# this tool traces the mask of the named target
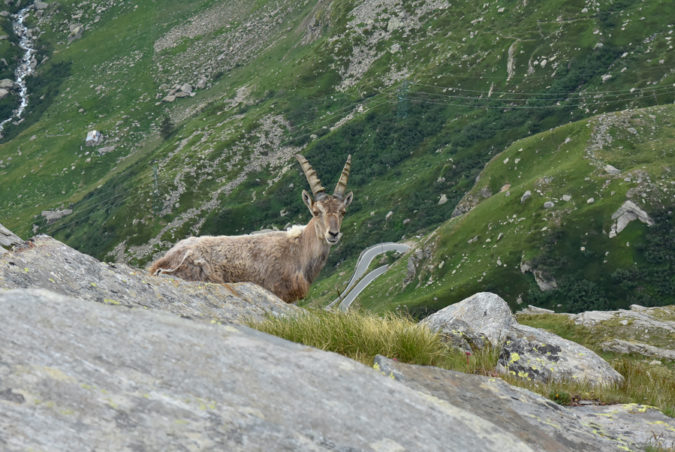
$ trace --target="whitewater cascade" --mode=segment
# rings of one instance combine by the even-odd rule
[[[15,20],[13,24],[13,29],[16,35],[20,37],[19,47],[25,51],[20,63],[15,72],[16,80],[14,85],[19,87],[20,104],[18,108],[14,110],[11,116],[0,123],[0,137],[2,137],[2,132],[6,124],[11,121],[20,119],[28,104],[28,92],[26,84],[26,78],[34,72],[35,66],[32,61],[36,52],[28,28],[24,23],[29,12],[33,5],[29,5],[21,10],[16,14],[12,16]]]

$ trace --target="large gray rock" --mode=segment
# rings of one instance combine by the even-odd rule
[[[516,324],[508,304],[502,298],[495,294],[487,292],[481,292],[459,302],[448,306],[424,319],[420,323],[426,325],[431,329],[449,335],[466,334],[474,336],[479,335],[484,335],[494,347],[498,347],[504,342],[511,327]]]
[[[671,436],[675,422],[657,410],[639,405],[616,405],[605,407],[563,407],[533,392],[512,386],[500,379],[462,373],[432,367],[403,364],[378,356],[375,361],[377,370],[418,391],[423,391],[454,406],[463,408],[515,435],[535,450],[550,451],[589,451],[639,449],[650,443],[652,432]],[[622,419],[622,424],[612,425],[611,419]],[[632,413],[632,417],[622,413]]]
[[[106,264],[79,252],[47,236],[39,236],[10,252],[0,256],[0,288],[43,288],[62,294],[108,304],[159,309],[186,317],[206,319],[212,321],[244,323],[248,320],[261,320],[267,315],[291,315],[301,310],[295,306],[285,303],[269,291],[251,283],[221,284],[190,282],[165,276],[155,278],[144,271],[121,264]]]
[[[239,326],[213,324],[181,318],[166,312],[109,306],[40,290],[0,291],[0,428],[0,449],[10,452],[28,450],[231,450],[437,451],[454,450],[519,451],[541,450],[529,446],[523,436],[465,409],[381,375],[370,368],[338,355],[293,343]]]
[[[7,251],[3,248],[8,248],[23,242],[18,236],[13,233],[8,229],[1,224],[0,225],[0,255]]]
[[[522,325],[516,325],[511,330],[499,356],[497,371],[503,374],[509,374],[523,378],[540,382],[559,381],[585,381],[591,385],[605,386],[623,383],[623,376],[611,367],[607,362],[592,351],[576,343],[569,341],[547,331]]]

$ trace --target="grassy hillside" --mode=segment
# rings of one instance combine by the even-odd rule
[[[37,77],[30,80],[31,108],[23,122],[8,128],[0,146],[0,221],[24,237],[35,231],[51,234],[80,250],[108,260],[122,260],[141,266],[180,238],[192,234],[232,234],[308,221],[308,215],[299,197],[306,184],[292,156],[301,151],[313,164],[327,187],[335,182],[348,153],[354,155],[350,185],[357,195],[343,226],[345,236],[321,277],[339,278],[337,263],[353,259],[369,244],[427,233],[448,219],[487,162],[517,139],[604,112],[671,103],[675,98],[671,23],[675,7],[670,1],[598,1],[494,2],[395,0],[329,2],[316,0],[297,2],[262,0],[256,2],[199,0],[130,3],[117,0],[97,0],[87,3],[62,0],[28,21],[40,31]],[[509,281],[508,295],[527,294],[529,286],[504,274],[493,282]],[[96,147],[84,147],[84,135],[93,128],[101,131],[106,139]],[[74,212],[49,224],[40,212],[68,208]],[[521,254],[515,247],[501,257],[511,273]],[[425,305],[440,297],[429,288],[420,300]],[[457,283],[446,286],[443,293],[457,293]],[[442,272],[455,270],[448,259]],[[591,208],[616,207],[599,202]],[[184,97],[179,87],[191,84]]]
[[[568,312],[628,306],[633,303],[658,306],[675,303],[673,200],[675,196],[672,173],[675,156],[675,107],[671,105],[602,115],[556,128],[515,142],[486,165],[474,186],[459,204],[458,210],[471,210],[450,220],[418,242],[418,258],[405,256],[360,296],[361,306],[380,311],[404,306],[418,316],[438,309],[480,291],[493,291],[504,297],[514,308],[524,302]],[[651,226],[635,220],[612,239],[609,234],[615,221],[611,216],[629,199],[647,212],[654,222]],[[409,276],[408,261],[412,258],[417,271]],[[541,290],[535,279],[535,273],[541,284],[549,283],[548,290]],[[322,304],[318,286],[315,303]]]

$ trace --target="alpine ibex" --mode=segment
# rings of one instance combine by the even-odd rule
[[[150,274],[168,273],[187,280],[219,283],[242,282],[253,282],[269,290],[288,303],[306,297],[311,284],[325,265],[331,246],[337,244],[341,237],[340,227],[347,208],[353,200],[353,192],[344,195],[352,161],[349,155],[339,180],[332,195],[327,194],[315,171],[303,156],[296,155],[312,190],[313,198],[306,190],[302,190],[302,199],[313,217],[306,226],[295,226],[288,231],[262,233],[238,236],[212,236],[190,237],[179,242],[151,266]]]

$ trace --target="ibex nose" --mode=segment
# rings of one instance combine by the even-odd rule
[[[340,237],[340,233],[338,232],[334,232],[329,230],[326,239],[330,244],[334,244],[338,242]]]

